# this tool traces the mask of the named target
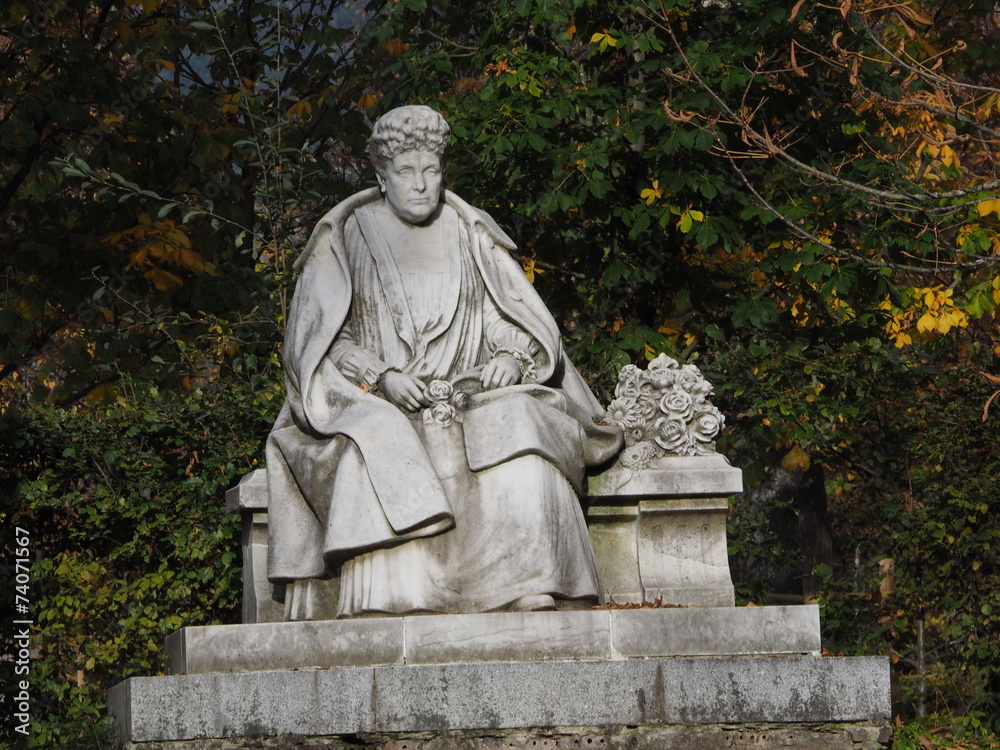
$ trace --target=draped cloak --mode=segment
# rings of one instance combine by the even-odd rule
[[[353,383],[335,366],[331,352],[365,301],[354,299],[351,253],[371,251],[379,283],[392,287],[394,268],[370,248],[348,247],[348,223],[382,200],[379,190],[370,188],[339,204],[319,222],[297,266],[301,272],[288,320],[283,354],[287,399],[268,439],[269,533],[268,577],[275,583],[326,577],[346,562],[414,540],[450,533],[456,515],[439,459],[429,456],[424,428],[393,405]],[[456,212],[463,232],[463,251],[469,253],[483,292],[502,317],[530,336],[539,351],[534,382],[474,395],[461,432],[466,463],[475,474],[526,456],[537,456],[558,469],[578,492],[587,466],[608,462],[621,449],[621,432],[596,424],[604,411],[574,367],[565,359],[557,324],[509,252],[515,245],[488,215],[446,191],[442,202]],[[417,345],[404,303],[387,293],[382,300],[388,307],[394,335],[410,350]]]

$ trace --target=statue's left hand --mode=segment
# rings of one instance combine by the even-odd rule
[[[484,390],[489,390],[519,383],[521,379],[521,368],[519,363],[511,356],[505,354],[494,358],[485,366],[482,375],[482,382]]]

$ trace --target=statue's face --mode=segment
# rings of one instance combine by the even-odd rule
[[[434,214],[439,204],[441,196],[442,174],[440,157],[436,153],[425,151],[410,151],[396,155],[387,166],[385,173],[377,175],[378,181],[394,213],[405,221],[415,224],[423,223]]]

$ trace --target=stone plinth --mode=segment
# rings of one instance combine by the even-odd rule
[[[728,560],[726,529],[729,496],[742,491],[742,473],[718,453],[702,456],[660,458],[652,468],[631,471],[618,464],[589,480],[587,519],[605,598],[617,602],[656,602],[690,606],[733,607],[735,600]]]
[[[643,657],[819,654],[821,646],[818,606],[760,607],[699,609],[645,609],[448,615],[189,627],[167,637],[167,673],[175,674],[398,665],[567,660],[609,661]]]
[[[131,678],[112,688],[108,699],[122,740],[134,743],[180,741],[198,738],[355,735],[365,733],[445,732],[572,727],[606,727],[809,722],[813,724],[859,722],[886,723],[890,716],[888,659],[881,657],[827,658],[791,655],[784,658],[762,657],[635,659],[622,661],[568,661],[368,667]]]

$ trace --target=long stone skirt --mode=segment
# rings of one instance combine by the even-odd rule
[[[371,613],[446,612],[481,612],[501,608],[524,596],[547,594],[563,599],[598,599],[599,589],[595,561],[579,499],[564,475],[551,463],[538,455],[524,455],[477,473],[469,470],[461,422],[448,425],[415,423],[455,513],[455,527],[438,535],[411,540],[394,547],[372,551],[349,560],[341,568],[339,616],[353,616]]]

